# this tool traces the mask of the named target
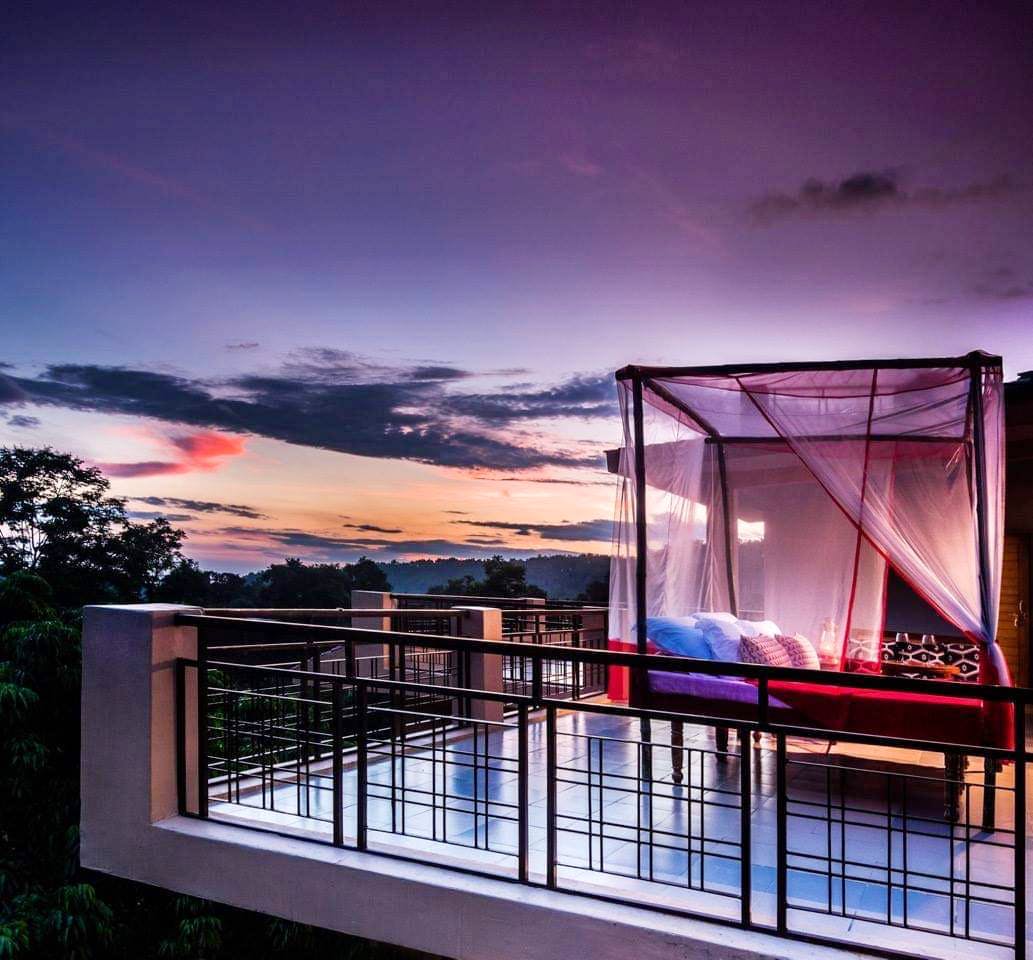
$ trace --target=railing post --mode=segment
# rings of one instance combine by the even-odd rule
[[[776,870],[776,929],[781,936],[787,933],[788,875],[788,860],[787,847],[788,813],[786,764],[787,758],[785,733],[776,732],[776,749],[776,787],[777,803],[776,826],[777,857]]]
[[[752,895],[752,811],[751,807],[752,783],[750,732],[747,728],[741,726],[738,730],[740,773],[740,851],[741,871],[740,876],[741,920],[742,926],[750,926],[752,917],[751,903]]]
[[[175,668],[175,749],[177,810],[180,815],[187,813],[187,768],[186,745],[187,741],[186,728],[186,669],[184,660],[177,658]]]
[[[456,607],[463,614],[460,624],[460,636],[497,641],[502,640],[502,612],[499,608],[481,607]],[[499,693],[504,691],[502,660],[502,655],[471,652],[469,660],[469,685],[471,689]],[[471,706],[471,719],[498,722],[503,720],[503,703],[499,701],[487,701],[473,696]]]
[[[546,852],[547,864],[546,869],[547,887],[554,889],[558,886],[556,873],[557,863],[557,796],[556,785],[557,763],[556,726],[556,708],[550,705],[546,707],[546,724],[547,758],[546,783],[547,792],[546,805]]]
[[[198,816],[205,819],[208,815],[208,788],[209,760],[208,723],[208,688],[207,639],[203,628],[197,630],[197,688],[196,703]]]
[[[368,730],[368,690],[365,680],[358,679],[355,689],[355,699],[358,727],[356,742],[356,793],[357,797],[356,820],[356,845],[359,850],[365,850],[367,846],[367,814],[368,748],[367,736]]]
[[[332,716],[331,720],[332,742],[332,758],[333,842],[335,846],[343,846],[343,721],[342,712],[343,708],[342,685],[340,681],[332,681]]]
[[[528,861],[529,855],[528,822],[529,815],[528,804],[529,797],[528,784],[528,709],[526,703],[521,702],[518,707],[518,862],[518,875],[521,882],[528,882]]]
[[[1026,954],[1026,757],[1025,700],[1017,696],[1014,705],[1014,735],[1015,751],[1014,774],[1014,883],[1014,940],[1015,960],[1025,960]],[[987,757],[985,763],[998,762]]]

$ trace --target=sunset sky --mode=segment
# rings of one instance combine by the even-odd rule
[[[614,495],[600,452],[619,440],[612,372],[625,364],[960,354],[976,348],[1004,354],[1008,376],[1033,367],[1033,16],[1027,3],[843,3],[401,4],[20,4],[5,11],[0,45],[0,441],[55,446],[99,465],[139,518],[163,515],[188,531],[187,553],[207,566],[245,571],[292,554],[312,560],[608,550]]]

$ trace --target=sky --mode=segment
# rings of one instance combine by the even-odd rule
[[[247,571],[292,554],[312,561],[608,551],[615,492],[601,452],[619,441],[613,371],[629,363],[679,364],[961,354],[977,348],[1004,355],[1007,376],[1033,367],[1033,13],[1027,3],[707,3],[256,3],[22,4],[5,11],[0,64],[0,442],[55,446],[99,466],[139,519],[163,515],[187,531],[186,553],[208,567]]]

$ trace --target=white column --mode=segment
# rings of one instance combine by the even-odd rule
[[[460,621],[460,636],[489,640],[502,640],[502,612],[499,608],[487,607],[455,607],[464,614]],[[503,692],[502,656],[497,654],[472,653],[470,657],[470,671],[469,684],[472,689],[496,692]],[[470,704],[473,719],[502,722],[503,717],[503,701],[475,700]]]
[[[175,658],[197,658],[196,629],[174,625],[177,613],[200,613],[200,608],[161,604],[126,606],[90,606],[84,610],[81,721],[81,859],[84,866],[101,870],[150,824],[176,814],[178,806],[176,770]],[[188,670],[186,690],[187,792],[190,809],[196,810],[197,787],[195,670]]]

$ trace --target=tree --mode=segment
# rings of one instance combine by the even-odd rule
[[[306,564],[297,558],[289,558],[282,564],[274,564],[256,576],[259,584],[256,595],[256,605],[261,607],[314,608],[350,607],[352,589],[361,589],[387,591],[391,589],[386,576],[378,565],[367,558],[362,558],[354,564],[347,565],[331,564]]]
[[[546,593],[538,587],[526,582],[526,565],[521,560],[507,560],[498,554],[484,562],[484,580],[476,580],[471,575],[450,579],[446,584],[431,587],[428,592],[434,594],[510,598],[521,597],[547,597]]]
[[[132,523],[127,516],[124,501],[109,495],[111,485],[99,470],[70,455],[47,448],[0,447],[0,572],[32,571],[54,586],[54,602],[60,607],[75,608],[87,603],[140,600],[149,596],[161,578],[181,559],[180,548],[185,535],[160,518],[145,524]]]

